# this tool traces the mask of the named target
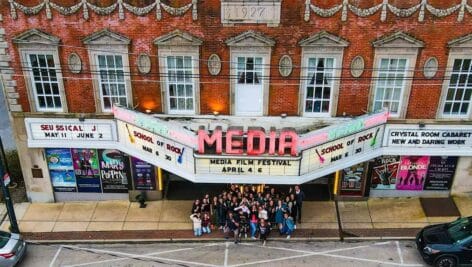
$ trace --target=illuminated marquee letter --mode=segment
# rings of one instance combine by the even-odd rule
[[[243,128],[241,127],[229,127],[226,133],[226,153],[229,154],[243,154],[243,148],[242,150],[243,144],[242,140],[243,136]],[[233,137],[239,138],[233,141]]]
[[[269,139],[269,149],[268,154],[270,155],[274,155],[276,150],[276,129],[273,127],[270,128]]]
[[[211,136],[209,136],[206,130],[202,127],[198,130],[198,151],[201,155],[205,153],[205,143],[211,146],[216,143],[216,153],[221,155],[222,151],[222,131],[220,126],[219,126],[217,127],[216,127]]]
[[[247,154],[250,155],[259,155],[264,154],[265,150],[266,141],[265,138],[265,133],[263,129],[261,128],[254,128],[252,129],[248,129],[247,138]],[[259,141],[259,147],[256,149],[254,149],[254,140],[256,137]]]
[[[278,153],[279,155],[283,155],[285,154],[285,150],[286,148],[290,148],[290,153],[293,157],[297,155],[297,146],[298,136],[294,129],[286,128],[281,131],[279,139],[279,148]],[[290,140],[286,139],[290,138]]]

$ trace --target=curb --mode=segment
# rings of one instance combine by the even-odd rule
[[[217,243],[233,242],[230,240],[219,238],[206,238],[202,239],[186,238],[163,238],[161,239],[89,239],[79,240],[81,239],[73,240],[32,240],[26,239],[27,242],[35,244],[88,244],[92,243],[97,244],[128,243],[140,243],[144,244],[149,243],[198,243],[219,242]],[[339,241],[339,237],[294,237],[290,239],[275,237],[273,238],[269,238],[268,241],[284,241],[288,242],[305,241],[317,241],[322,242],[335,241]],[[387,240],[413,240],[416,238],[404,236],[405,237],[347,237],[343,239],[348,242],[364,241]],[[247,240],[243,240],[244,243],[260,242],[260,240],[253,240],[249,239]]]

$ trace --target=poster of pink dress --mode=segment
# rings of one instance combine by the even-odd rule
[[[427,173],[429,162],[430,156],[402,156],[400,160],[400,166],[397,179],[396,186],[396,190],[423,190],[423,186]]]

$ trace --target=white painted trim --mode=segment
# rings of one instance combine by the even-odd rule
[[[164,88],[166,97],[165,102],[167,109],[167,113],[171,114],[182,115],[191,115],[196,114],[197,107],[196,106],[197,101],[196,100],[196,93],[197,83],[199,83],[199,76],[198,71],[199,67],[199,63],[198,52],[195,58],[195,52],[189,53],[185,53],[181,52],[179,53],[175,53],[171,54],[163,53],[165,57],[163,66],[164,70],[163,75],[165,75],[165,86]],[[192,75],[191,73],[193,100],[193,110],[171,110],[170,107],[169,79],[167,62],[167,58],[172,56],[175,57],[182,57],[191,56],[191,63]],[[177,86],[175,89],[177,94]],[[184,94],[186,89],[184,87]],[[177,79],[177,75],[175,78]]]
[[[22,62],[21,63],[24,69],[23,72],[26,86],[28,90],[28,97],[31,110],[35,112],[68,112],[67,100],[65,92],[62,74],[62,69],[58,52],[57,46],[42,44],[21,44],[19,48],[20,57]],[[35,90],[33,74],[31,67],[29,56],[30,54],[34,55],[43,54],[49,54],[53,55],[56,73],[61,101],[62,109],[44,109],[40,110],[38,106],[37,100],[37,96]]]
[[[378,77],[378,70],[380,67],[380,63],[381,59],[385,58],[392,59],[407,59],[406,73],[400,98],[398,113],[389,115],[392,118],[405,118],[407,112],[413,79],[415,76],[414,68],[415,70],[418,53],[418,48],[385,48],[379,47],[375,49],[374,62],[373,66],[374,70],[371,77]],[[376,87],[378,79],[371,79],[371,84],[370,91],[369,95],[368,110],[373,111],[375,101]]]
[[[263,95],[262,110],[262,114],[258,115],[252,114],[236,114],[236,95],[237,79],[230,79],[230,100],[231,114],[238,116],[267,116],[269,111],[269,98],[270,74],[271,52],[271,46],[263,47],[239,47],[231,46],[230,49],[230,77],[237,77],[237,57],[262,57],[263,66],[263,74],[262,83]]]
[[[163,74],[159,76],[161,77],[160,81],[161,101],[162,109],[166,114],[181,115],[194,115],[200,113],[200,80],[199,63],[200,59],[199,54],[199,46],[181,46],[179,47],[162,45],[158,47],[158,58],[159,72]],[[167,56],[191,56],[192,60],[192,72],[194,103],[194,109],[191,111],[182,111],[170,110],[170,102],[168,90],[167,63]]]
[[[469,109],[467,115],[447,115],[443,114],[448,89],[451,75],[453,71],[453,67],[455,59],[471,59],[472,61],[472,57],[469,52],[471,51],[463,52],[463,50],[459,50],[451,48],[448,59],[443,82],[441,90],[441,96],[439,101],[438,108],[436,115],[436,119],[459,120],[472,120],[472,101],[469,102]]]
[[[125,86],[128,107],[133,107],[133,98],[131,82],[131,77],[125,73],[130,73],[130,68],[128,52],[128,45],[109,45],[91,44],[87,46],[89,58],[90,65],[90,69],[92,72],[92,82],[94,90],[96,113],[112,113],[112,110],[104,110],[103,103],[102,93],[100,85],[100,74],[98,68],[99,63],[98,60],[98,55],[118,55],[122,56]]]
[[[299,100],[299,115],[306,117],[335,117],[337,112],[338,96],[339,98],[340,79],[342,70],[341,69],[343,57],[343,49],[339,49],[338,47],[334,48],[310,47],[302,47],[302,52],[301,56],[302,68],[300,76],[300,89]],[[333,78],[332,85],[330,95],[330,100],[329,111],[326,113],[315,113],[305,112],[306,88],[308,79],[303,79],[303,77],[307,77],[308,69],[308,64],[309,58],[333,58],[334,60],[333,64],[334,70],[332,80]]]

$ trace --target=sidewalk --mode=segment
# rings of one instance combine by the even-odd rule
[[[15,204],[15,209],[21,232],[28,239],[38,240],[131,239],[186,239],[193,238],[192,227],[189,215],[192,201],[164,201],[148,202],[146,208],[140,209],[138,203],[123,201],[114,201],[51,203],[23,203]],[[430,224],[452,221],[456,217],[426,217],[421,206],[419,198],[372,198],[367,201],[345,202],[339,202],[342,224],[344,229],[350,236],[365,237],[413,237],[418,229]],[[293,237],[316,238],[338,238],[336,214],[334,202],[303,202],[303,222],[298,225]],[[472,216],[472,198],[466,197],[455,197],[454,200],[462,216]],[[214,233],[204,237],[221,239],[221,233]],[[5,221],[0,228],[4,230],[8,229],[9,223]],[[5,212],[2,206],[0,214]]]

